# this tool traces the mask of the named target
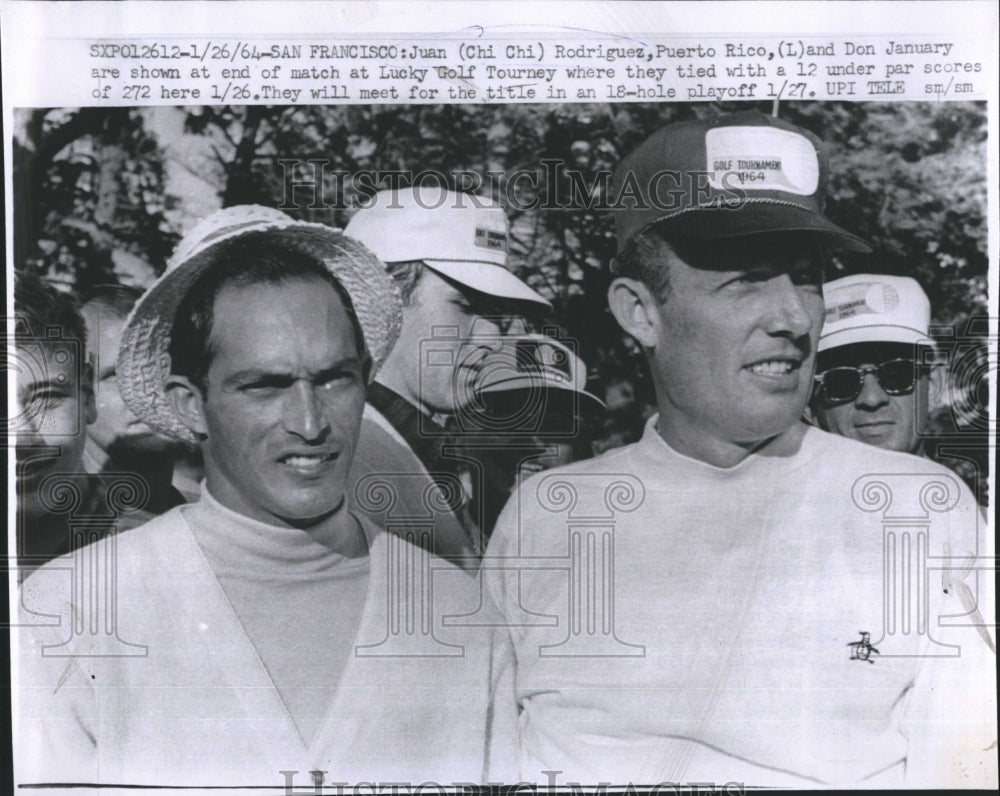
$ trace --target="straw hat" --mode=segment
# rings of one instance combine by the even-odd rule
[[[169,344],[177,309],[196,279],[232,242],[252,236],[312,256],[324,263],[350,297],[372,364],[371,375],[376,372],[397,339],[400,330],[402,306],[399,293],[381,261],[365,247],[336,229],[322,224],[298,222],[276,209],[246,204],[219,210],[195,226],[179,243],[165,271],[136,304],[123,329],[117,365],[119,389],[126,404],[140,418],[156,430],[190,442],[200,441],[173,412],[163,387],[171,371]]]

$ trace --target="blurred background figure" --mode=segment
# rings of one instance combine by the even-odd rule
[[[509,228],[502,206],[485,197],[430,186],[381,191],[349,220],[344,232],[365,245],[384,262],[404,300],[401,335],[369,388],[360,436],[348,482],[348,494],[357,501],[374,473],[390,483],[394,498],[392,510],[397,517],[428,517],[427,487],[436,483],[451,510],[435,512],[431,551],[469,570],[477,569],[485,537],[470,507],[471,495],[461,493],[463,464],[450,455],[463,441],[468,406],[475,398],[474,384],[488,354],[501,346],[508,316],[538,314],[552,310],[549,302],[515,275],[508,264]],[[392,528],[397,524],[385,513],[368,512],[370,519]]]
[[[591,441],[595,424],[605,409],[604,402],[586,390],[587,370],[583,361],[563,342],[541,334],[527,334],[505,339],[501,348],[486,357],[476,384],[476,401],[463,412],[463,424],[471,434],[465,448],[482,466],[477,478],[474,470],[469,471],[474,509],[488,537],[502,508],[522,478],[549,468],[588,458],[592,455]]]
[[[889,450],[924,455],[930,408],[940,402],[944,369],[935,365],[935,346],[929,337],[930,301],[918,282],[908,277],[861,273],[824,284],[826,319],[818,346],[817,385],[812,402],[812,412],[819,426],[827,431]]]
[[[182,493],[172,485],[175,458],[186,454],[187,450],[183,443],[155,432],[128,409],[119,393],[116,366],[122,328],[129,313],[144,291],[136,287],[110,284],[98,286],[91,291],[81,309],[86,324],[87,354],[95,375],[96,420],[88,427],[83,460],[86,471],[95,474],[133,473],[144,479],[149,490],[145,521],[187,501]]]
[[[76,303],[69,295],[57,291],[30,272],[17,272],[14,291],[15,325],[15,359],[11,366],[16,380],[14,416],[11,426],[16,435],[17,553],[22,574],[69,550],[74,546],[69,524],[70,512],[78,516],[101,516],[107,513],[97,481],[84,475],[82,461],[88,425],[96,419],[92,372],[85,358],[86,330]],[[77,504],[71,507],[62,505],[68,500]]]

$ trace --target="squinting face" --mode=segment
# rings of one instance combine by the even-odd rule
[[[207,486],[216,499],[238,513],[271,524],[302,526],[321,520],[339,508],[344,498],[344,486],[356,445],[365,398],[362,362],[356,347],[353,324],[334,288],[320,279],[305,278],[285,283],[222,287],[215,301],[211,337],[213,356],[206,378],[206,394],[199,406],[207,439],[203,447]]]
[[[853,400],[836,403],[825,401],[821,391],[813,403],[813,413],[820,427],[827,431],[888,450],[912,453],[918,452],[921,441],[920,431],[926,425],[930,378],[925,371],[916,378],[914,389],[907,394],[889,395],[881,386],[873,373],[867,373],[863,378],[861,390]],[[868,368],[887,360],[881,356],[862,358],[849,362],[853,367]],[[913,347],[908,347],[899,355],[913,358]]]
[[[659,337],[651,363],[660,396],[660,432],[680,450],[696,452],[712,444],[751,446],[791,428],[799,419],[810,395],[816,347],[824,316],[822,261],[819,252],[779,244],[765,245],[747,245],[737,256],[707,268],[697,268],[672,255],[668,266],[670,287],[666,301],[659,306]]]
[[[97,420],[87,428],[90,442],[110,458],[132,458],[136,456],[165,455],[176,449],[177,442],[154,432],[150,427],[136,417],[123,401],[117,385],[116,362],[124,319],[100,310],[94,306],[85,306],[83,313],[87,324],[88,346],[93,353],[95,366],[95,395],[97,410]]]
[[[81,364],[82,351],[77,346],[60,343],[29,343],[18,347],[15,367],[16,371],[16,470],[19,495],[28,502],[32,499],[44,478],[52,474],[80,472],[87,424],[94,421],[93,396],[87,383],[90,370]]]
[[[486,354],[500,346],[500,329],[495,316],[502,310],[490,302],[488,297],[471,290],[460,290],[430,269],[425,267],[404,312],[401,344],[413,349],[410,354],[419,365],[414,375],[416,381],[406,386],[420,405],[431,412],[453,413],[469,406],[475,398],[474,384]]]

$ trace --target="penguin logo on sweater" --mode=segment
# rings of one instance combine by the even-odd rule
[[[850,642],[847,646],[851,647],[851,652],[850,659],[866,661],[873,665],[874,661],[871,657],[873,654],[880,654],[878,649],[874,647],[870,644],[870,633],[865,631],[858,631],[862,637],[860,641]]]

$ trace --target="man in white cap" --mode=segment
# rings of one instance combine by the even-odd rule
[[[930,302],[921,287],[913,278],[878,274],[858,274],[838,279],[824,284],[826,318],[818,345],[817,386],[811,405],[815,419],[824,430],[889,450],[912,453],[921,453],[931,404],[939,397],[930,390],[941,386],[931,375],[940,375],[940,369],[935,370],[933,341],[929,338]]]
[[[479,598],[468,574],[384,531],[349,509],[344,486],[355,449],[368,380],[381,366],[399,331],[401,308],[398,293],[377,257],[336,229],[294,221],[278,211],[253,206],[229,208],[209,217],[182,240],[166,272],[139,301],[124,328],[116,372],[124,401],[151,429],[202,445],[207,479],[201,497],[117,538],[112,536],[37,571],[23,585],[16,733],[17,782],[31,785],[61,783],[321,789],[327,774],[336,781],[482,781],[486,775],[489,722],[504,718],[487,712],[491,692],[501,671],[487,630],[445,626],[442,616],[465,613]]]
[[[391,517],[421,518],[416,527],[432,528],[424,541],[438,554],[474,570],[482,551],[480,521],[472,516],[461,483],[461,466],[449,453],[449,431],[462,432],[462,411],[475,399],[474,383],[485,355],[500,345],[502,316],[531,314],[550,309],[549,303],[508,269],[509,227],[502,207],[485,197],[426,186],[378,192],[349,222],[344,232],[365,244],[384,261],[403,295],[403,320],[399,339],[370,389],[358,448],[348,485],[362,509],[373,504],[363,496],[375,483],[391,485],[395,502],[385,511],[367,509],[374,519],[397,528]],[[428,487],[436,483],[448,504],[432,504]]]
[[[961,596],[971,587],[961,578],[976,561],[978,509],[967,488],[935,463],[859,444],[807,425],[800,420],[812,390],[815,354],[824,316],[822,288],[825,249],[867,251],[867,244],[823,215],[827,163],[819,138],[793,125],[755,110],[666,126],[622,160],[611,182],[618,246],[609,293],[611,312],[646,354],[659,407],[638,443],[526,480],[500,516],[482,564],[488,590],[506,618],[516,651],[522,779],[543,783],[556,771],[559,783],[635,783],[664,789],[714,783],[715,788],[936,785],[942,783],[996,787],[995,658]]]

